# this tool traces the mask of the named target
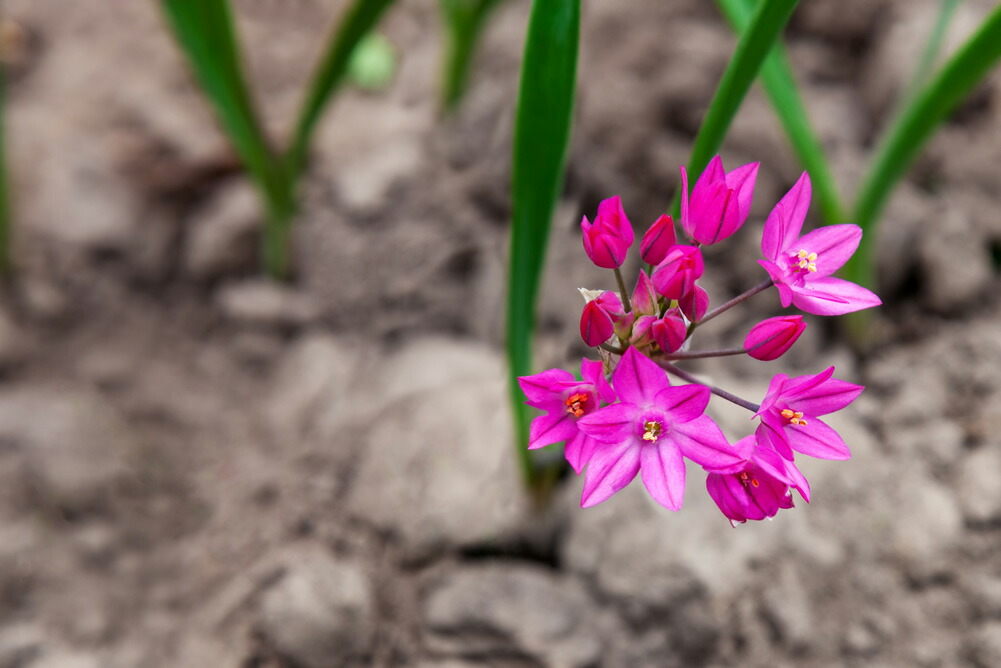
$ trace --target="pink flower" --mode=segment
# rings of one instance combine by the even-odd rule
[[[718,154],[709,163],[692,189],[690,199],[688,192],[688,178],[685,168],[681,166],[682,184],[681,215],[682,225],[689,237],[698,243],[708,245],[724,240],[736,232],[746,221],[749,215],[759,163],[749,163],[726,173],[723,168],[721,159]]]
[[[704,316],[708,309],[709,300],[707,292],[700,286],[694,285],[691,291],[682,297],[679,301],[679,306],[682,312],[689,321],[694,322],[699,322]]]
[[[801,315],[775,317],[767,319],[755,325],[749,332],[744,341],[744,347],[750,356],[759,360],[768,361],[776,359],[789,350],[805,329],[806,325]]]
[[[578,474],[596,446],[596,441],[579,429],[579,420],[599,409],[599,402],[610,403],[615,401],[615,393],[603,376],[603,362],[583,359],[581,363],[581,381],[576,380],[570,372],[560,369],[551,369],[536,375],[519,377],[519,384],[527,399],[526,403],[547,413],[534,419],[530,428],[529,449],[536,449],[566,440],[565,457]]]
[[[598,346],[608,340],[615,331],[615,324],[624,314],[622,304],[614,292],[604,291],[600,296],[587,302],[583,310],[580,323],[580,334],[586,344],[593,347]]]
[[[766,260],[759,260],[777,287],[783,308],[792,304],[803,311],[819,315],[839,315],[879,305],[881,301],[874,293],[853,283],[831,276],[854,254],[863,233],[857,225],[846,224],[825,226],[800,236],[811,198],[811,182],[806,172],[777,204],[767,218],[763,232],[761,248]]]
[[[624,261],[626,253],[634,240],[634,232],[622,206],[620,198],[617,196],[604,200],[600,203],[593,225],[585,216],[581,222],[585,252],[595,265],[610,269],[620,267]]]
[[[780,508],[793,508],[793,503],[790,488],[796,488],[808,503],[810,496],[809,484],[795,465],[779,456],[775,451],[757,444],[755,436],[748,436],[734,444],[735,450],[741,453],[742,459],[739,464],[726,470],[710,471],[706,482],[707,490],[720,509],[734,527],[748,520],[761,520],[774,516]]]
[[[700,250],[696,246],[680,245],[675,245],[668,252],[651,277],[656,290],[667,299],[682,299],[694,289],[695,281],[703,275],[704,265]]]
[[[643,261],[652,265],[659,264],[664,258],[669,248],[676,244],[676,236],[672,217],[666,214],[660,216],[641,238],[640,253]]]
[[[709,389],[696,385],[671,386],[664,371],[634,348],[628,348],[613,374],[613,385],[620,401],[583,417],[578,423],[581,431],[599,442],[589,458],[581,506],[589,507],[606,500],[629,483],[640,473],[644,485],[657,502],[673,511],[682,507],[685,483],[685,456],[704,466],[723,468],[735,465],[739,459],[717,425],[704,412],[709,400]]]
[[[687,326],[678,309],[669,309],[663,317],[653,322],[651,326],[651,332],[654,340],[663,352],[676,352],[681,348],[687,336]]]
[[[776,375],[771,381],[766,395],[756,416],[761,419],[755,433],[760,444],[768,444],[786,459],[793,460],[793,450],[817,458],[836,460],[849,459],[851,455],[848,447],[837,432],[817,417],[840,410],[855,400],[864,387],[833,378],[834,366],[820,373],[790,378],[783,374]]]
[[[641,315],[653,315],[657,313],[659,296],[650,279],[644,270],[640,269],[637,281],[631,300],[631,305],[634,312]]]

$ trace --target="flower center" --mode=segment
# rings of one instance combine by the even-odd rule
[[[782,417],[789,421],[792,425],[807,426],[807,421],[803,418],[804,414],[801,412],[792,410],[787,408],[782,410],[780,413]]]
[[[661,434],[663,428],[661,423],[657,421],[644,421],[644,432],[641,438],[645,441],[651,442],[656,442]]]
[[[746,488],[752,486],[756,488],[759,487],[760,483],[757,479],[752,476],[748,471],[743,471],[738,474],[738,478],[742,485]]]
[[[813,252],[810,252],[800,249],[795,257],[796,265],[802,270],[813,272],[817,271],[816,261],[818,257],[817,253]]]
[[[575,393],[565,400],[565,404],[567,407],[567,412],[578,418],[582,417],[584,414],[584,405],[588,400],[588,395],[584,393]]]

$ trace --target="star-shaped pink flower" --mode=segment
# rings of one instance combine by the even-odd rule
[[[765,260],[759,260],[777,287],[783,308],[791,304],[806,312],[819,315],[839,315],[879,305],[881,301],[874,293],[858,285],[832,276],[852,255],[858,247],[862,234],[860,226],[850,224],[830,225],[816,229],[804,235],[800,235],[810,202],[812,191],[809,176],[804,172],[798,181],[777,204],[769,215],[764,226],[761,247]]]
[[[704,466],[723,469],[741,461],[717,425],[704,412],[709,400],[708,388],[698,385],[671,386],[665,372],[652,361],[634,348],[628,348],[614,371],[612,383],[620,401],[581,418],[578,424],[582,431],[599,442],[588,461],[581,507],[589,507],[606,500],[629,483],[640,473],[644,485],[657,502],[671,510],[679,510],[683,502],[686,474],[684,457]]]

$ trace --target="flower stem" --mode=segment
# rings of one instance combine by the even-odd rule
[[[620,269],[617,267],[613,269],[620,294],[621,299],[625,312],[628,313],[632,310],[628,294]]]
[[[744,348],[734,348],[732,349],[706,350],[702,351],[668,353],[664,356],[666,360],[674,360],[697,359],[747,354],[748,350]]]
[[[667,361],[656,361],[660,366],[668,372],[691,383],[702,385],[708,388],[710,392],[750,411],[756,414],[760,409],[760,405],[748,401],[710,384],[700,381],[692,375]]]
[[[622,355],[626,352],[624,348],[619,348],[606,343],[602,343],[599,347],[604,350],[617,355]]]
[[[712,319],[754,295],[764,290],[773,285],[773,281],[768,279],[737,296],[726,302],[718,307],[707,312],[703,318],[696,323],[691,324],[690,331],[696,327]]]

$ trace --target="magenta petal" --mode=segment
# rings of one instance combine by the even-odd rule
[[[794,401],[790,396],[789,401],[795,403],[796,409],[810,415],[824,415],[835,412],[844,408],[853,402],[863,390],[863,386],[833,378],[803,395],[797,396]]]
[[[732,487],[730,483],[733,482],[733,476],[711,473],[707,477],[706,486],[709,494],[720,510],[731,522],[733,526],[746,521],[744,510],[747,504],[747,494],[739,484]]]
[[[631,443],[621,443],[617,444],[599,444],[594,450],[588,463],[581,503],[582,508],[591,507],[608,499],[634,479],[640,467],[640,449]]]
[[[659,264],[664,258],[669,248],[676,244],[676,236],[672,217],[666,214],[659,217],[643,236],[640,247],[641,259],[649,264],[654,265]]]
[[[807,396],[829,381],[832,377],[835,370],[835,366],[830,366],[818,374],[798,376],[793,378],[788,378],[783,376],[781,385],[776,388],[775,392],[781,395],[785,399],[790,400],[796,400],[802,396]],[[773,391],[770,383],[769,394]]]
[[[737,195],[738,212],[741,226],[746,221],[750,213],[757,173],[760,163],[755,162],[743,165],[733,170],[726,175],[726,183],[728,187],[734,189]]]
[[[687,423],[703,415],[710,399],[710,392],[705,386],[692,384],[668,387],[657,393],[655,401],[656,406],[668,413],[672,423]]]
[[[651,280],[645,271],[641,269],[638,276],[637,281],[632,297],[631,303],[634,312],[644,315],[652,315],[656,314],[658,298],[657,292]]]
[[[680,211],[682,227],[690,238],[691,237],[689,211],[689,202],[688,179],[685,167],[681,165],[680,169],[681,175],[681,198]]]
[[[566,441],[564,452],[564,457],[578,475],[579,475],[592,455],[594,450],[599,444],[594,438],[588,436],[581,431],[577,431],[577,434],[572,438]]]
[[[725,172],[721,158],[717,153],[709,162],[696,182],[692,190],[693,197],[697,194],[704,194],[705,190],[717,182],[725,180]]]
[[[677,441],[684,455],[696,463],[709,470],[726,470],[744,460],[736,449],[729,443],[721,430],[715,422],[707,416],[703,415],[689,422],[674,424],[671,438]]]
[[[653,322],[651,328],[653,338],[662,350],[668,352],[677,352],[682,346],[687,336],[687,326],[675,310],[667,312],[664,317]]]
[[[792,449],[803,454],[821,459],[836,460],[845,460],[851,458],[850,450],[836,431],[818,418],[809,415],[806,426],[792,426],[786,429],[786,434]]]
[[[575,422],[577,427],[586,434],[604,443],[610,443],[631,442],[635,440],[635,433],[639,409],[634,403],[617,403],[599,409],[593,413],[584,416]]]
[[[616,396],[610,385],[605,378],[604,371],[604,364],[601,360],[595,361],[582,359],[580,368],[581,376],[584,381],[592,384],[594,388],[599,400],[605,403],[611,403],[616,400]]]
[[[575,382],[574,376],[564,369],[550,369],[537,374],[518,378],[519,385],[528,400],[529,405],[535,405],[549,401],[552,401],[554,392],[554,386],[562,382]]]
[[[755,431],[755,438],[762,444],[772,448],[785,459],[790,461],[794,459],[794,454],[790,446],[785,430],[784,422],[773,413],[766,413],[761,416],[759,425]]]
[[[699,322],[704,316],[708,309],[709,299],[707,292],[698,285],[694,285],[692,290],[679,300],[679,306],[683,314],[692,322]]]
[[[765,269],[778,291],[783,308],[786,308],[792,304],[794,296],[792,289],[785,283],[785,275],[781,268],[775,263],[765,260],[758,260],[758,263]]]
[[[804,172],[787,194],[778,202],[766,220],[762,236],[761,249],[765,258],[774,262],[783,251],[796,250],[790,248],[800,235],[812,194],[812,188],[808,174]]]
[[[802,249],[817,254],[815,278],[831,275],[847,262],[857,249],[862,237],[862,230],[859,226],[851,224],[840,224],[821,227],[806,234],[793,244],[788,250],[796,252]]]
[[[848,281],[831,277],[823,277],[808,282],[807,287],[793,290],[792,303],[801,310],[817,315],[840,315],[880,305],[881,301],[873,292]]]
[[[671,442],[645,446],[640,449],[640,474],[644,485],[656,502],[666,508],[676,511],[682,507],[684,497],[686,470],[683,457],[679,449]]]
[[[613,374],[613,380],[612,384],[621,401],[636,404],[646,404],[651,403],[658,392],[665,388],[671,386],[666,373],[655,363],[631,346],[622,356]]]
[[[548,414],[537,417],[533,420],[530,426],[529,442],[528,449],[536,449],[572,438],[578,433],[576,423],[567,412],[558,414]]]

